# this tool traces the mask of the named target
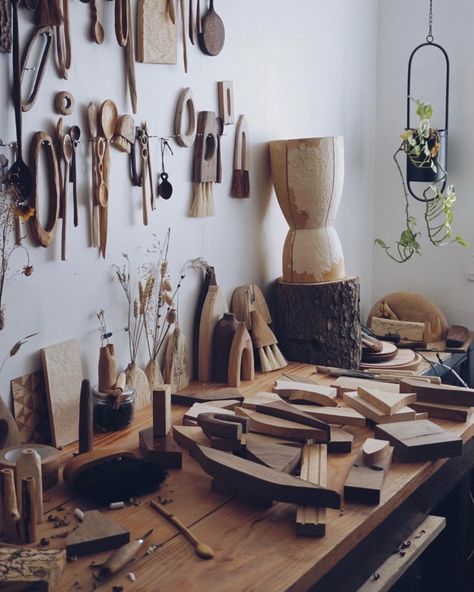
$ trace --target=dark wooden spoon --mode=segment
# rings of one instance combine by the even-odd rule
[[[33,177],[30,169],[23,160],[22,155],[22,123],[21,92],[19,42],[18,8],[19,0],[12,0],[12,14],[13,36],[12,50],[13,78],[12,98],[14,102],[17,145],[16,159],[9,170],[7,180],[7,184],[15,188],[21,207],[27,207],[33,186]]]
[[[214,9],[214,0],[210,0],[208,12],[204,16],[201,21],[202,35],[202,42],[208,55],[215,56],[219,54],[223,49],[225,38],[225,30],[223,22],[221,18]]]

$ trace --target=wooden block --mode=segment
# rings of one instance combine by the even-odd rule
[[[367,401],[359,397],[357,393],[345,392],[342,399],[350,406],[358,411],[367,418],[376,423],[387,423],[407,421],[414,421],[417,413],[412,409],[408,407],[403,407],[394,414],[392,415],[387,415],[382,412],[376,407]]]
[[[329,434],[329,425],[323,421],[292,406],[284,401],[276,401],[257,405],[256,411],[263,414],[284,419],[312,427],[325,431]]]
[[[273,391],[282,397],[287,399],[291,402],[297,402],[312,403],[316,405],[327,406],[337,406],[335,399],[337,394],[337,389],[333,387],[329,387],[320,385],[297,382],[286,379],[281,379],[276,381]]]
[[[377,464],[382,461],[386,454],[390,443],[386,440],[379,440],[372,438],[367,438],[362,446],[363,460],[366,465],[372,465]]]
[[[376,569],[377,579],[373,575],[359,588],[357,592],[389,592],[400,578],[415,561],[428,547],[441,532],[445,527],[447,518],[429,515],[409,536],[405,541],[411,543],[404,550],[404,554],[394,553],[380,566]]]
[[[417,382],[410,379],[403,379],[400,383],[401,392],[412,392],[417,393],[417,402],[436,403],[455,405],[474,406],[474,389],[459,387],[448,385],[437,385]]]
[[[229,358],[228,382],[231,387],[239,387],[241,380],[254,380],[255,376],[253,348],[251,338],[246,328],[244,323],[239,322],[237,329],[232,342]]]
[[[136,55],[137,61],[144,63],[169,64],[177,64],[177,48],[178,42],[177,23],[172,21],[168,13],[168,0],[139,0],[137,6],[136,33],[136,41],[137,47]]]
[[[85,513],[84,519],[77,529],[71,532],[66,539],[66,550],[69,557],[77,557],[85,555],[113,549],[120,547],[130,541],[130,535],[128,531],[108,518],[96,509]]]
[[[364,379],[348,377],[343,376],[337,379],[332,386],[336,387],[338,391],[338,396],[342,397],[343,393],[357,391],[357,387],[364,387],[393,392],[400,392],[400,383],[384,382],[380,380]],[[406,392],[412,392],[411,390]]]
[[[338,508],[340,507],[340,497],[337,492],[315,485],[292,476],[235,456],[230,454],[202,446],[197,445],[191,452],[193,456],[205,471],[217,480],[236,488],[250,492],[264,499],[293,503]]]
[[[396,393],[363,387],[358,387],[357,392],[359,397],[373,405],[383,413],[387,415],[393,415],[403,407],[408,406],[416,401],[417,395],[414,393]]]
[[[146,459],[156,463],[165,468],[175,468],[180,469],[182,466],[182,454],[180,449],[175,443],[170,433],[165,436],[157,437],[153,435],[153,428],[148,428],[139,432],[139,446]]]
[[[454,433],[445,430],[428,420],[419,420],[421,421],[396,423],[375,426],[375,437],[388,440],[395,448],[395,452],[400,459],[407,462],[413,462],[460,456],[462,452],[462,439]]]
[[[209,444],[209,439],[205,435],[199,426],[186,426],[174,425],[172,431],[175,442],[183,448],[190,450],[197,444],[208,446]]]
[[[1,588],[5,590],[35,590],[47,592],[58,590],[57,585],[66,564],[66,552],[62,550],[47,550],[22,547],[6,546],[0,548],[0,564],[2,565]]]
[[[319,407],[312,405],[294,405],[295,408],[322,420],[330,424],[334,424],[359,427],[365,427],[366,423],[366,417],[351,407]]]
[[[426,412],[417,412],[415,417],[415,421],[421,421],[419,420],[429,419],[429,414]]]
[[[331,426],[331,434],[329,443],[327,445],[327,449],[328,453],[338,453],[347,454],[352,451],[352,446],[354,437],[353,434],[347,431],[340,427],[336,426]]]
[[[268,508],[272,507],[273,503],[272,499],[265,497],[261,497],[254,493],[239,487],[238,484],[233,483],[232,485],[213,478],[211,482],[211,487],[212,491],[228,496],[236,497],[248,503],[264,508]]]
[[[456,325],[452,325],[449,329],[446,338],[446,346],[451,348],[462,347],[467,340],[469,336],[469,332],[467,328],[463,326]]]
[[[307,439],[313,439],[318,442],[326,442],[329,440],[328,431],[303,425],[298,423],[275,417],[272,417],[252,410],[241,408],[235,408],[236,414],[250,419],[250,428],[254,431],[275,437],[300,441]]]
[[[243,453],[245,458],[279,471],[290,474],[294,471],[300,462],[301,456],[301,449],[298,447],[288,446],[276,443],[272,445],[255,443],[249,442],[246,446]]]
[[[78,440],[79,412],[80,393],[83,376],[79,339],[72,339],[55,345],[44,348],[41,351],[51,429],[53,446],[61,447]]]
[[[194,144],[193,167],[193,182],[197,183],[212,182],[216,182],[217,176],[217,136],[216,113],[212,111],[202,111],[198,113],[197,134]],[[224,312],[228,312],[227,305],[226,308],[220,315],[218,320],[223,317]]]
[[[323,444],[308,444],[303,447],[302,454],[302,460],[300,474],[300,479],[325,487],[327,484],[327,446]],[[301,505],[297,507],[296,520],[296,533],[300,535],[321,537],[326,535],[326,509]]]
[[[379,460],[377,464],[366,464],[364,460],[363,451],[360,451],[355,460],[346,479],[344,486],[344,497],[345,501],[350,501],[372,505],[376,505],[380,503],[380,498],[381,490],[392,461],[394,448],[390,446],[386,449],[385,455]]]
[[[154,437],[159,437],[166,436],[169,432],[171,428],[171,385],[165,384],[158,388],[155,387],[152,394],[153,418],[153,433]]]
[[[195,403],[183,416],[183,425],[197,425],[197,416],[201,413],[222,413],[230,415],[235,415],[235,411],[224,409],[204,403]]]
[[[235,120],[234,111],[234,106],[233,81],[218,81],[218,93],[219,115],[225,125],[228,124],[233,124]]]
[[[216,401],[222,400],[220,401],[232,400],[243,401],[244,399],[242,393],[238,388],[220,388],[215,391],[201,391],[198,393],[192,393],[182,392],[171,394],[171,400],[173,404],[182,405],[192,405],[195,403],[208,403],[212,404]]]
[[[415,322],[396,320],[376,317],[372,317],[371,324],[371,328],[375,335],[382,337],[391,334],[400,336],[400,338],[412,341],[423,341],[425,330],[425,322]]]
[[[454,405],[419,402],[416,402],[409,405],[416,411],[422,413],[426,413],[430,417],[445,419],[450,421],[465,422],[470,416],[472,411],[472,407]]]
[[[200,413],[197,417],[197,422],[203,431],[209,438],[213,436],[215,437],[233,440],[240,440],[242,438],[242,434],[248,432],[249,420],[246,418],[228,414],[212,413]]]

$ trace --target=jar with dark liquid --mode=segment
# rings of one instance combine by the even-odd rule
[[[122,429],[129,425],[133,421],[134,415],[134,408],[135,390],[127,385],[119,398],[114,395],[100,392],[96,386],[93,390],[93,398],[94,400],[93,413],[94,426],[102,431],[114,431]]]

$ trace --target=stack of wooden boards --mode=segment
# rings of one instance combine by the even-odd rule
[[[337,508],[340,504],[339,492],[327,488],[327,454],[333,452],[350,454],[354,429],[374,426],[374,438],[367,438],[353,457],[344,486],[345,501],[378,505],[385,479],[394,457],[407,463],[457,456],[462,453],[462,439],[426,419],[428,413],[441,413],[454,420],[465,421],[474,402],[474,390],[434,384],[419,379],[401,378],[399,383],[355,379],[338,378],[333,386],[322,386],[307,378],[295,376],[283,376],[275,383],[274,392],[261,392],[244,399],[236,389],[228,389],[221,393],[177,394],[174,401],[189,405],[196,401],[184,414],[182,426],[173,426],[173,436],[178,444],[190,450],[192,455],[212,478],[212,489],[268,506],[274,501],[288,502],[297,504],[296,532],[319,537],[325,534],[325,508]],[[299,479],[291,474],[299,474]]]

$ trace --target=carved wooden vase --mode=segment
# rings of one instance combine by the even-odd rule
[[[333,225],[337,214],[343,188],[344,166],[343,137],[323,137],[302,139],[274,141],[270,142],[272,178],[279,204],[290,228],[285,241],[283,253],[283,278],[285,282],[296,283],[313,283],[339,280],[345,277],[344,260],[341,243]]]

